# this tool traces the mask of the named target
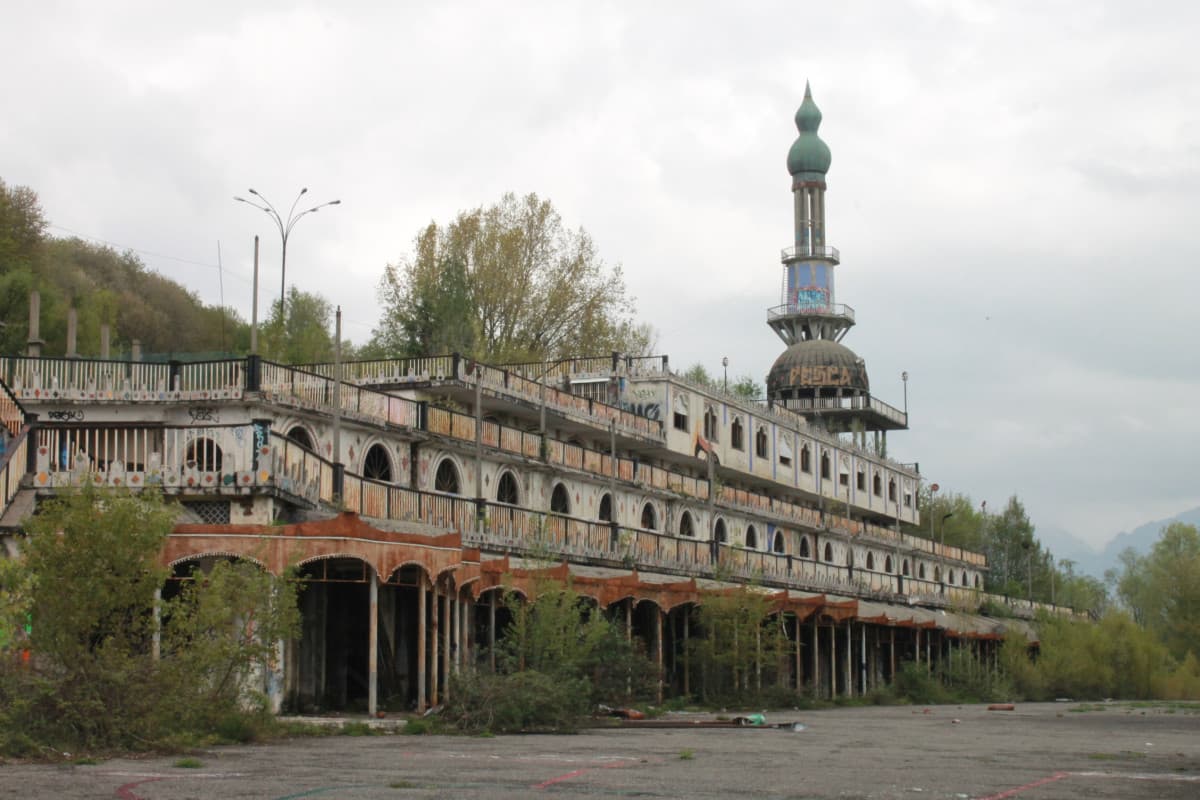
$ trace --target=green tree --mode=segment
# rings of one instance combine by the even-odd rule
[[[278,580],[250,562],[217,561],[205,570],[195,570],[178,595],[163,605],[162,667],[174,692],[168,702],[180,724],[195,731],[218,729],[234,716],[251,688],[274,661],[276,643],[295,636],[299,630],[300,616],[293,573]]]
[[[751,588],[741,587],[735,590],[707,595],[698,608],[697,621],[703,635],[691,639],[690,644],[700,676],[701,693],[704,702],[722,702],[743,700],[748,696],[758,696],[777,684],[782,662],[788,650],[788,641],[780,615],[772,613],[771,598]]]
[[[377,330],[373,342],[368,345],[368,351],[382,356],[393,355],[417,356],[426,354],[456,352],[475,353],[478,337],[470,287],[464,260],[454,255],[443,255],[433,270],[413,271],[411,289],[408,302],[397,306],[391,319]],[[383,284],[390,286],[397,285],[403,281],[397,266],[387,265]]]
[[[432,222],[415,236],[413,257],[386,269],[378,290],[384,313],[373,335],[371,350],[393,357],[429,346],[447,346],[472,340],[477,357],[494,362],[544,360],[587,352],[643,352],[649,342],[649,328],[634,321],[632,300],[627,294],[620,268],[605,265],[586,231],[566,229],[551,203],[532,194],[522,197],[507,193],[497,204],[462,212],[445,227]],[[465,312],[469,320],[457,319]]]
[[[23,186],[9,186],[0,177],[0,274],[21,269],[29,270],[33,268],[38,249],[43,240],[46,223],[37,194],[30,188]]]
[[[681,375],[681,377],[695,384],[703,386],[713,386],[714,382],[712,377],[705,367],[701,363],[697,362],[688,367]]]
[[[334,356],[333,308],[330,302],[320,295],[305,292],[293,287],[288,290],[287,302],[282,315],[279,301],[273,304],[271,315],[263,326],[260,335],[260,353],[267,359],[286,364],[301,364],[332,361]]]
[[[1144,557],[1128,550],[1121,555],[1122,567],[1117,577],[1117,592],[1121,600],[1131,611],[1135,619],[1158,636],[1175,658],[1182,660],[1188,652],[1197,650],[1200,639],[1200,531],[1193,525],[1176,522],[1165,527],[1151,551]]]
[[[749,401],[757,400],[765,398],[765,391],[762,384],[749,375],[742,375],[734,382],[729,385],[729,392],[744,400]]]
[[[256,697],[250,678],[265,671],[273,642],[296,634],[295,586],[247,566],[218,565],[172,600],[157,600],[169,573],[158,558],[179,510],[159,498],[88,487],[48,502],[27,523],[23,557],[7,565],[2,579],[8,596],[0,595],[7,617],[29,611],[33,627],[28,641],[10,640],[5,647],[29,647],[33,658],[26,669],[9,658],[0,659],[0,752],[151,747],[210,733],[247,729]]]

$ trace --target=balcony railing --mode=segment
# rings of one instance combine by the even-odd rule
[[[597,371],[612,372],[612,355],[582,359],[568,359],[549,365],[559,371],[543,374],[534,371],[542,364],[522,364],[506,367],[477,363],[479,374],[485,387],[514,395],[531,404],[543,405],[556,413],[584,418],[591,422],[606,425],[611,421],[622,431],[661,441],[662,423],[593,399],[578,396],[545,382],[556,375],[571,374],[581,370],[594,375]],[[374,386],[454,380],[470,385],[474,383],[475,377],[466,373],[467,358],[453,354],[444,356],[347,362],[341,366],[342,380],[353,386]],[[292,368],[332,382],[334,375],[334,364],[321,363]]]
[[[837,303],[792,303],[776,306],[768,309],[768,321],[793,316],[808,316],[841,317],[853,322],[855,318],[855,312],[853,308],[845,304]]]
[[[781,261],[786,262],[797,259],[806,258],[822,258],[831,260],[840,264],[840,253],[837,248],[825,245],[813,245],[798,245],[781,249]]]
[[[588,558],[694,576],[716,575],[714,557],[732,575],[772,585],[885,598],[898,590],[898,577],[890,572],[848,568],[789,554],[713,544],[708,540],[542,512],[489,501],[482,504],[482,531],[476,517],[481,505],[469,498],[406,488],[346,472],[341,501],[343,508],[370,517],[422,523],[463,533],[465,542],[510,552]],[[38,430],[33,486],[45,488],[77,486],[84,482],[138,489],[148,486],[210,495],[265,486],[316,503],[335,503],[334,466],[330,461],[262,425],[251,425],[110,427],[106,426],[57,426]],[[721,503],[815,527],[823,521],[817,511],[727,487]],[[967,602],[979,595],[974,590],[905,577],[907,593],[923,587],[931,592],[930,602]],[[23,431],[6,465],[3,483],[7,497],[17,488],[27,440]],[[824,523],[851,536],[895,537],[894,532],[828,515]],[[562,461],[610,469],[602,454],[568,454],[566,445],[561,452]],[[937,548],[931,541],[904,536],[897,543],[931,553]],[[671,488],[671,475],[662,469],[645,476],[649,484]],[[682,489],[700,498],[707,492],[707,483],[696,481]],[[624,481],[633,476],[634,465],[619,465]],[[947,547],[947,558],[973,556]],[[523,440],[511,443],[515,449],[528,446]]]

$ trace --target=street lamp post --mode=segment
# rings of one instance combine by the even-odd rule
[[[725,393],[728,393],[728,382],[727,369],[729,361],[728,357],[723,357],[722,362],[724,376],[723,380],[724,390]]]
[[[907,384],[909,376],[908,371],[902,371],[901,376],[903,385],[904,407],[904,411],[907,418]]]
[[[291,232],[299,220],[310,213],[314,213],[322,208],[340,204],[340,198],[330,201],[296,212],[296,207],[300,199],[307,193],[308,189],[304,186],[298,194],[292,204],[288,214],[285,219],[267,198],[253,188],[249,188],[249,192],[261,201],[263,205],[257,203],[238,196],[233,197],[236,201],[245,203],[266,213],[276,225],[282,240],[280,312],[282,318],[286,300],[286,265],[287,243]]]

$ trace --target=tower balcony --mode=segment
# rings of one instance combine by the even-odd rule
[[[793,261],[811,258],[820,258],[836,264],[840,263],[840,254],[837,248],[825,245],[814,245],[810,244],[789,247],[781,249],[781,261],[786,264]]]
[[[836,318],[843,320],[851,325],[855,323],[855,313],[853,308],[848,305],[839,303],[820,303],[799,302],[784,304],[768,309],[768,323],[770,324],[778,320],[797,317],[813,317]]]

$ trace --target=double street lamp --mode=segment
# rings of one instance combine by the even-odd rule
[[[288,214],[285,219],[267,198],[252,188],[248,190],[250,194],[254,195],[262,204],[237,196],[233,197],[236,201],[245,203],[266,213],[276,225],[281,236],[282,244],[280,312],[282,318],[286,300],[286,258],[288,237],[299,220],[310,213],[314,213],[322,208],[340,204],[340,199],[330,201],[296,212],[296,207],[300,199],[309,191],[305,186],[298,194],[292,204]]]

